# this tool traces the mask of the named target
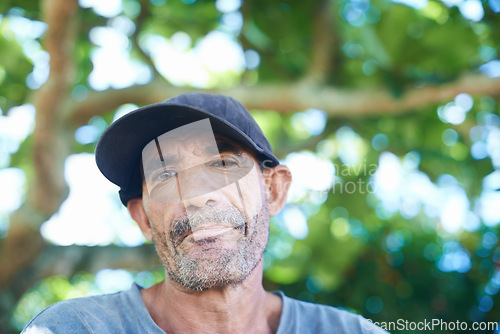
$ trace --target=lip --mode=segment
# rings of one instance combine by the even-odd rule
[[[207,226],[209,227],[204,227],[198,228],[188,235],[187,235],[185,239],[188,239],[192,241],[197,242],[206,239],[213,239],[218,237],[224,234],[234,230],[234,228],[233,227],[223,226]]]

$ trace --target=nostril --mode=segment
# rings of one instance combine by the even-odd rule
[[[195,212],[201,209],[202,208],[195,204],[191,204],[186,208],[188,212]],[[208,199],[204,204],[204,206],[213,207],[215,207],[216,203],[216,201],[211,199]]]

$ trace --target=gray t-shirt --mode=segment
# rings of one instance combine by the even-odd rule
[[[117,333],[153,333],[164,334],[163,330],[156,325],[144,304],[140,294],[140,287],[134,283],[129,290],[113,294],[73,299],[59,302],[45,309],[29,322],[22,333],[26,334],[73,333],[94,333],[98,334]],[[328,306],[304,302],[287,297],[281,292],[273,292],[281,297],[283,302],[283,307],[277,334],[332,333],[343,333],[347,334],[364,333],[386,333],[367,322],[365,318],[349,312]]]

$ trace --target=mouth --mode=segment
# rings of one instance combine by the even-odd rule
[[[207,226],[199,226],[193,229],[190,229],[179,236],[177,240],[177,244],[181,244],[185,241],[196,243],[207,240],[215,241],[219,237],[236,229],[235,227],[224,225],[211,225]]]
[[[221,226],[209,226],[211,227],[201,228],[197,229],[193,231],[190,237],[194,242],[197,242],[206,239],[214,239],[220,236],[233,230],[235,229],[233,227]]]

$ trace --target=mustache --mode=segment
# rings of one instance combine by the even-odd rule
[[[169,233],[170,237],[174,244],[178,244],[193,230],[204,225],[213,225],[237,228],[244,228],[246,224],[246,218],[244,214],[233,206],[216,207],[206,206],[199,209],[193,210],[174,220],[171,224]]]

